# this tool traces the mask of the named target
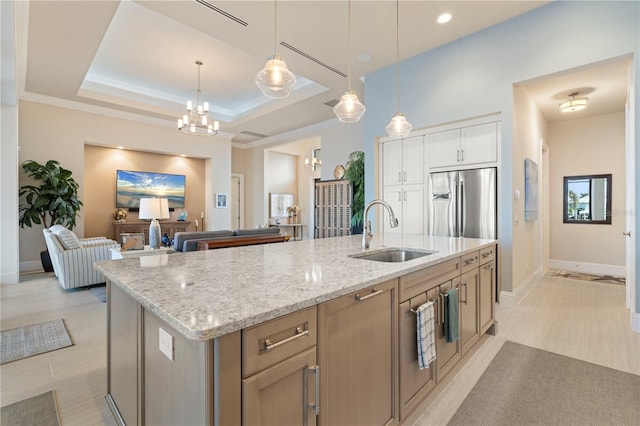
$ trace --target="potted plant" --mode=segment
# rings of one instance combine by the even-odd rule
[[[24,185],[20,187],[19,193],[20,197],[24,197],[24,202],[19,205],[19,223],[22,228],[30,227],[34,224],[42,225],[47,228],[59,223],[71,230],[76,226],[76,218],[83,203],[77,197],[79,184],[72,178],[72,172],[60,166],[59,161],[49,160],[44,165],[32,160],[27,160],[21,165],[27,176],[37,181],[37,183]],[[47,250],[40,254],[46,272],[53,271]]]
[[[344,178],[351,181],[353,186],[353,193],[352,214],[351,225],[353,234],[361,234],[363,229],[363,221],[365,193],[364,182],[364,151],[355,151],[350,154],[349,159],[346,164]]]

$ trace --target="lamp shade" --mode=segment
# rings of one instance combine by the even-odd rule
[[[567,101],[560,104],[560,108],[562,112],[569,112],[578,111],[586,108],[588,99],[587,97],[577,97],[572,94],[571,99]]]
[[[344,123],[356,123],[362,116],[367,108],[360,102],[356,93],[349,90],[341,98],[340,102],[334,106],[333,110],[338,120]]]
[[[412,131],[412,126],[407,120],[403,113],[397,112],[392,118],[390,122],[385,129],[387,133],[390,137],[397,137],[404,138]]]
[[[273,98],[284,98],[289,96],[290,91],[296,82],[296,78],[294,74],[289,71],[284,60],[280,57],[274,54],[266,63],[264,68],[258,72],[255,78],[255,82],[266,97]]]
[[[168,200],[165,198],[141,198],[140,201],[139,215],[139,219],[165,219],[170,217],[168,205]]]

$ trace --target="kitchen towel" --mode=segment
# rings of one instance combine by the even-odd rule
[[[417,325],[417,346],[419,369],[422,370],[429,367],[429,364],[436,359],[435,343],[434,310],[434,302],[427,302],[416,309]]]
[[[449,289],[446,294],[445,313],[445,341],[448,343],[453,342],[459,339],[458,292],[456,288]]]

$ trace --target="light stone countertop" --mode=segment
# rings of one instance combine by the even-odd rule
[[[386,246],[434,250],[438,253],[399,263],[386,263],[348,257],[361,251],[361,235],[287,242],[183,253],[169,254],[100,262],[94,266],[114,284],[118,286],[144,307],[172,326],[190,340],[202,341],[218,337],[364,288],[430,266],[491,244],[496,244],[496,240],[438,237],[394,237],[387,235],[382,241],[377,235],[372,241],[370,251]]]

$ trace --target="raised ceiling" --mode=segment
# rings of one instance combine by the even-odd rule
[[[49,1],[16,2],[18,36],[28,43],[19,43],[19,73],[22,77],[21,98],[102,107],[172,126],[183,112],[186,100],[194,99],[197,82],[196,58],[202,60],[201,82],[203,97],[211,104],[212,118],[220,119],[222,132],[231,135],[233,141],[241,144],[334,118],[330,102],[340,98],[347,86],[347,1],[220,1],[198,0],[166,1]],[[400,58],[404,59],[445,44],[544,5],[549,1],[404,1],[400,1]],[[352,87],[362,96],[361,76],[395,63],[395,1],[355,1],[351,2],[352,66]],[[254,76],[275,49],[299,79],[291,97],[281,100],[271,100],[264,97],[254,83]],[[454,16],[446,25],[436,24],[437,15],[446,11]],[[277,6],[277,26],[274,19],[274,6]]]

